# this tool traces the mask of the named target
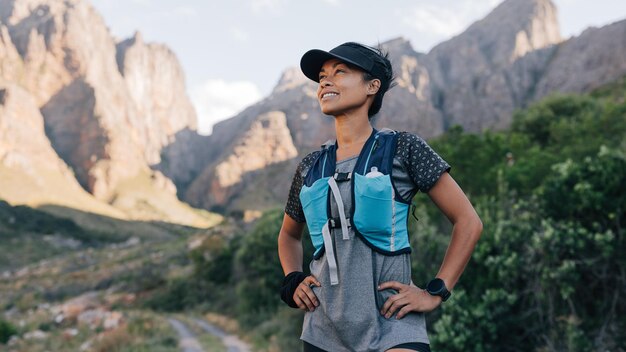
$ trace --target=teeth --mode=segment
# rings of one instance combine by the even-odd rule
[[[335,96],[339,94],[336,93],[331,92],[323,94],[323,98],[330,96]]]

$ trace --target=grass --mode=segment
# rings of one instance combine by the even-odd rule
[[[45,169],[34,166],[30,173],[18,169],[10,168],[0,164],[0,199],[4,199],[13,204],[21,204],[36,207],[46,204],[51,204],[78,209],[84,212],[88,212],[121,219],[127,218],[123,212],[103,202],[97,200],[87,192],[70,176],[62,174],[60,170],[53,170]]]
[[[106,331],[100,329],[92,330],[85,326],[65,326],[47,322],[49,317],[39,319],[39,326],[47,326],[46,331],[47,337],[43,339],[25,339],[23,330],[20,338],[11,350],[22,352],[65,351],[78,351],[82,345],[89,346],[89,351],[104,352],[179,352],[177,334],[171,327],[164,316],[147,311],[138,311],[130,310],[124,312],[125,323],[114,329]],[[67,332],[72,329],[76,329],[77,333],[74,337]],[[30,320],[29,325],[36,325],[37,321]]]
[[[91,351],[113,351],[128,352],[153,351],[160,352],[179,351],[177,336],[163,315],[147,310],[136,310],[136,303],[147,292],[163,284],[172,273],[184,272],[188,266],[187,249],[188,236],[182,236],[173,239],[140,243],[130,247],[120,247],[116,244],[95,248],[83,249],[28,266],[19,277],[0,278],[0,309],[12,311],[9,322],[18,327],[18,334],[23,337],[25,333],[39,329],[49,334],[45,339],[20,339],[17,345],[12,347],[16,351],[78,351],[83,343],[89,342]],[[50,308],[83,293],[96,290],[101,304],[111,310],[124,312],[126,323],[115,330],[104,332],[102,328],[91,330],[78,326],[73,321],[65,321],[60,324],[54,322],[55,312]],[[64,336],[64,331],[69,328],[78,328],[78,335],[72,337]]]
[[[44,208],[36,209],[25,206],[12,206],[0,199],[0,250],[3,254],[0,258],[0,271],[19,268],[46,259],[50,259],[59,256],[71,256],[72,253],[90,248],[96,249],[116,244],[120,245],[132,237],[136,237],[140,242],[159,242],[188,237],[206,230],[162,222],[127,221],[91,213],[82,212],[74,209],[55,206],[48,206]]]
[[[106,229],[109,225],[101,219],[132,220],[145,222],[164,222],[200,228],[212,227],[224,219],[221,215],[192,207],[178,199],[175,194],[157,186],[156,182],[148,172],[142,171],[133,177],[120,181],[108,202],[98,200],[83,189],[74,179],[58,170],[43,169],[33,166],[30,172],[12,168],[0,164],[0,198],[14,205],[20,204],[50,212],[56,216],[72,218],[77,224],[92,230]],[[154,229],[147,228],[143,232],[154,232]],[[99,215],[99,217],[84,214]],[[95,219],[101,221],[91,222]]]
[[[3,254],[0,258],[0,270],[15,269],[37,261],[70,252],[88,245],[94,246],[100,244],[120,242],[129,237],[123,234],[83,229],[70,219],[57,217],[42,211],[24,206],[12,206],[0,199],[0,250]]]
[[[158,352],[179,351],[177,335],[163,315],[149,310],[138,310],[143,300],[174,277],[188,276],[191,269],[187,243],[195,237],[215,230],[214,226],[224,221],[219,215],[192,208],[176,199],[175,195],[155,188],[144,175],[120,184],[117,208],[96,200],[84,191],[67,186],[62,178],[43,179],[44,187],[38,187],[32,178],[0,166],[0,293],[0,310],[5,312],[5,319],[11,326],[16,327],[19,338],[10,350],[35,352],[46,351],[76,351],[87,345],[90,351],[118,351],[127,352],[154,351]],[[75,321],[55,322],[51,308],[79,295],[96,291],[103,307],[124,313],[125,323],[111,331],[77,326]],[[199,338],[209,351],[224,351],[219,340],[207,334],[200,334]],[[42,339],[25,339],[26,334],[41,329],[47,336]],[[55,187],[67,194],[67,199],[60,200],[56,191],[47,191]],[[68,336],[68,329],[76,329],[76,336]],[[9,201],[24,197],[20,202],[6,202],[2,197]],[[120,204],[131,204],[128,209]],[[145,220],[127,220],[133,218]]]
[[[142,220],[155,220],[181,224],[201,228],[207,228],[215,225],[223,220],[222,216],[199,209],[195,209],[179,200],[175,194],[156,186],[154,181],[151,175],[145,172],[139,172],[138,174],[119,183],[111,200],[111,204],[118,209],[122,210],[132,218]]]
[[[40,301],[57,302],[93,290],[103,290],[114,286],[118,291],[137,292],[150,289],[163,283],[171,271],[177,271],[189,263],[186,254],[187,236],[162,241],[144,241],[132,246],[122,246],[111,244],[97,248],[84,248],[57,256],[28,266],[8,277],[0,277],[0,307],[12,305],[33,293]],[[25,311],[37,305],[36,298],[31,305],[21,302],[21,308]],[[33,247],[43,251],[39,246]],[[0,241],[0,246],[6,243]]]

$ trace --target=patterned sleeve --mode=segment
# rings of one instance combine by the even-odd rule
[[[304,182],[304,174],[314,161],[318,151],[311,153],[304,157],[297,167],[291,185],[285,209],[285,213],[291,217],[295,221],[299,223],[304,223],[306,221],[300,200],[299,195]]]
[[[445,172],[450,172],[451,166],[442,158],[420,137],[412,133],[402,132],[399,135],[397,149],[411,179],[416,185],[420,192],[427,193],[435,184],[441,175]]]

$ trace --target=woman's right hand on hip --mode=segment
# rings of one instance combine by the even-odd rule
[[[312,289],[313,286],[321,287],[321,283],[312,275],[305,278],[298,286],[294,293],[293,298],[294,302],[298,305],[298,308],[307,311],[314,311],[315,307],[319,306],[319,302],[315,294]]]

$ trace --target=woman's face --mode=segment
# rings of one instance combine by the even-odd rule
[[[318,99],[322,112],[327,115],[337,116],[348,112],[352,112],[364,108],[366,114],[370,104],[366,104],[368,100],[368,96],[372,95],[367,91],[370,84],[363,79],[363,71],[357,68],[351,67],[337,59],[332,59],[325,62],[322,67],[319,74],[319,83],[317,93]]]

